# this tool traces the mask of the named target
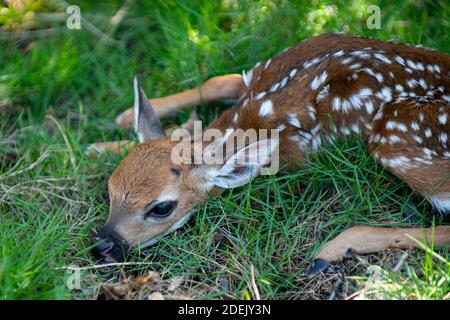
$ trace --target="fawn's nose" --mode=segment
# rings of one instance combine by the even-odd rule
[[[104,226],[98,233],[95,237],[94,240],[95,245],[92,249],[92,253],[96,259],[102,260],[107,263],[112,262],[118,262],[123,261],[128,250],[128,245],[125,239],[115,232],[108,226]]]

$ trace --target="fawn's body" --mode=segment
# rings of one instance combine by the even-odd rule
[[[338,136],[360,134],[367,140],[373,158],[407,183],[414,190],[422,194],[441,212],[450,212],[450,57],[435,51],[388,42],[338,35],[325,35],[312,38],[286,50],[274,58],[258,65],[242,76],[230,75],[211,79],[201,87],[171,96],[150,101],[159,115],[166,115],[170,110],[200,103],[202,99],[207,102],[227,98],[238,98],[236,105],[226,111],[208,127],[224,131],[229,128],[239,129],[278,129],[280,137],[279,148],[281,157],[288,161],[293,160],[305,163],[308,151],[317,149],[320,145],[333,143]],[[199,175],[199,169],[187,166],[178,168],[183,182],[174,182],[171,187],[150,191],[129,182],[133,175],[133,170],[142,170],[142,153],[150,154],[155,145],[165,145],[168,153],[173,144],[159,140],[144,143],[123,161],[111,178],[110,187],[112,206],[110,221],[118,220],[114,207],[119,189],[129,194],[131,189],[140,202],[140,209],[161,196],[161,190],[178,195],[171,197],[183,205],[184,214],[174,214],[174,221],[153,234],[142,237],[141,241],[145,242],[170,229],[198,203],[206,200],[203,189],[193,177]],[[415,245],[405,233],[422,240],[422,229],[389,229],[358,226],[347,230],[326,246],[318,255],[312,274],[322,271],[329,261],[339,261],[350,251],[360,253],[378,251],[388,247],[410,247]],[[114,231],[133,246],[138,240],[128,241],[130,233],[143,234],[142,228],[128,228],[119,225]],[[437,227],[436,232],[436,244],[450,243],[450,227]],[[137,123],[139,116],[139,105],[136,112],[129,110],[118,119],[119,124],[127,125],[135,115]],[[196,193],[187,202],[181,201],[185,193]],[[153,162],[168,160],[155,153]],[[158,181],[154,172],[145,177]],[[152,228],[161,223],[153,222]],[[154,192],[146,198],[142,195]]]

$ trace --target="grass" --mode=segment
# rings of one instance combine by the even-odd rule
[[[369,2],[363,1],[227,1],[152,1],[132,4],[125,18],[117,28],[110,28],[109,20],[122,5],[122,1],[106,1],[94,5],[88,1],[77,1],[83,16],[101,29],[110,32],[119,43],[112,46],[103,44],[87,30],[67,30],[64,21],[45,22],[56,30],[50,36],[19,41],[0,40],[0,230],[0,299],[92,299],[98,296],[101,284],[116,282],[118,276],[115,268],[93,268],[81,270],[81,289],[70,290],[67,284],[73,273],[61,268],[68,266],[89,267],[95,263],[89,253],[90,234],[102,225],[108,214],[107,178],[121,160],[120,156],[109,155],[97,160],[88,159],[84,152],[87,143],[135,137],[132,132],[118,129],[114,123],[114,117],[132,104],[132,78],[137,69],[143,73],[142,82],[148,96],[158,97],[198,85],[209,77],[244,70],[301,40],[317,34],[344,30],[348,33],[423,45],[448,53],[450,49],[448,34],[449,4],[445,1],[369,1],[380,6],[382,15],[381,30],[368,30],[365,24]],[[175,286],[178,293],[195,298],[254,298],[256,294],[253,279],[261,297],[267,299],[304,299],[343,298],[356,292],[360,297],[399,299],[449,299],[450,284],[449,252],[424,249],[405,252],[396,250],[351,259],[334,266],[334,272],[309,281],[306,271],[314,255],[322,245],[350,225],[361,223],[373,225],[406,227],[416,225],[404,217],[403,210],[413,202],[416,213],[423,216],[422,223],[431,223],[430,206],[403,183],[384,170],[369,157],[364,142],[353,138],[311,156],[310,166],[299,172],[282,171],[278,175],[261,177],[244,187],[230,191],[200,207],[186,227],[167,237],[151,249],[133,254],[127,260],[136,264],[122,267],[128,274],[139,275],[151,269],[161,274],[163,286]],[[199,107],[201,120],[209,122],[228,106],[220,104]],[[65,12],[56,3],[46,2],[34,10]],[[179,123],[188,117],[187,111],[163,123]],[[1,21],[5,29],[20,28],[20,24],[11,24],[10,18]]]

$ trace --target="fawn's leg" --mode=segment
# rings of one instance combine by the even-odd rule
[[[309,272],[309,276],[312,277],[325,270],[329,266],[330,262],[337,262],[355,255],[356,254],[365,254],[379,252],[389,248],[408,249],[419,247],[418,243],[411,238],[415,239],[422,243],[430,243],[433,239],[435,246],[450,245],[450,226],[438,226],[434,228],[434,235],[431,228],[388,228],[372,227],[360,225],[348,229],[344,231],[331,241],[325,245],[316,256],[312,267]]]
[[[201,104],[202,102],[207,103],[220,100],[231,99],[237,99],[242,95],[244,86],[243,87],[242,76],[238,74],[231,74],[227,75],[214,77],[204,82],[201,86],[161,98],[150,99],[150,102],[159,118],[164,118],[176,110],[182,109],[191,106],[195,106]],[[134,120],[134,108],[132,107],[119,115],[116,119],[117,126],[118,125],[125,128],[131,125]]]
[[[128,151],[131,151],[137,144],[136,142],[128,140],[121,140],[117,141],[112,141],[96,143],[91,144],[87,146],[86,153],[88,157],[92,159],[100,156],[101,154],[106,153],[119,154],[123,154]]]
[[[444,114],[450,115],[450,105],[441,101],[421,103],[417,101],[403,101],[405,102],[386,105],[381,112],[383,116],[372,122],[372,135],[369,140],[369,150],[373,158],[394,174],[403,180],[414,190],[420,193],[431,202],[436,209],[443,213],[450,213],[450,159],[448,134],[450,130],[450,121],[442,121]],[[308,275],[313,276],[326,269],[331,261],[340,261],[345,257],[355,254],[363,254],[381,251],[388,248],[400,248],[405,249],[417,247],[417,243],[411,240],[408,235],[422,242],[429,241],[434,237],[434,244],[438,246],[450,244],[450,226],[435,227],[433,236],[430,228],[379,228],[364,226],[356,226],[343,232],[324,246],[317,255]]]

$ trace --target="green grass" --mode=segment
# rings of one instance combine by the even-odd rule
[[[67,30],[64,22],[54,22],[57,31],[50,36],[24,41],[0,40],[0,299],[68,299],[95,298],[102,283],[115,281],[118,272],[111,268],[82,269],[80,290],[70,290],[66,284],[72,274],[61,268],[71,265],[87,267],[94,263],[89,253],[90,235],[102,225],[108,214],[107,178],[122,158],[110,155],[96,161],[87,158],[83,150],[88,143],[134,137],[133,132],[119,129],[114,125],[114,117],[132,104],[132,76],[139,69],[148,96],[158,97],[198,85],[212,76],[241,71],[312,35],[345,30],[349,33],[428,46],[448,53],[450,49],[448,33],[450,7],[446,1],[266,1],[150,1],[133,5],[113,35],[120,43],[108,47],[86,30]],[[165,285],[178,277],[184,280],[178,293],[197,298],[246,298],[255,296],[251,285],[252,271],[261,297],[269,299],[315,299],[361,292],[366,298],[431,298],[436,299],[449,298],[450,278],[449,255],[447,251],[411,250],[399,270],[393,270],[405,252],[395,250],[348,260],[333,267],[335,272],[312,280],[307,279],[306,272],[312,258],[322,245],[350,225],[361,223],[377,226],[414,226],[402,213],[411,202],[424,222],[431,222],[430,206],[403,183],[384,170],[369,157],[363,141],[356,139],[346,141],[312,156],[310,166],[299,172],[282,171],[276,176],[260,177],[247,186],[230,191],[200,207],[186,227],[169,236],[152,248],[129,256],[128,261],[141,264],[123,267],[128,274],[139,275],[150,269],[159,272]],[[106,1],[94,5],[88,1],[73,1],[80,6],[83,16],[102,30],[110,32],[109,21],[123,3],[119,1]],[[382,21],[380,30],[368,30],[365,23],[368,3],[377,3],[381,6]],[[216,104],[198,108],[201,119],[208,123],[228,106]],[[179,123],[188,116],[187,111],[163,123]],[[376,278],[369,272],[375,264],[379,269]],[[55,6],[49,2],[42,10],[55,11]]]

